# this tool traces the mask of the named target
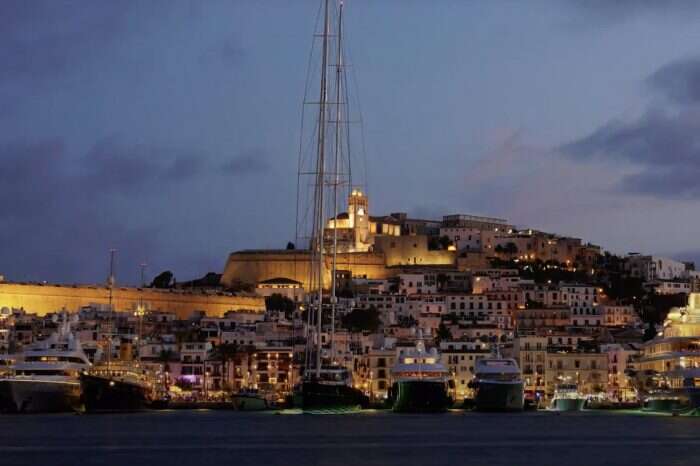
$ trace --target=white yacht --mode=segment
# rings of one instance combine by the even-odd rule
[[[560,412],[571,411],[581,411],[585,405],[586,397],[578,391],[578,387],[576,383],[572,383],[567,381],[564,381],[556,386],[550,407],[551,410]]]
[[[29,346],[23,353],[20,360],[10,367],[10,374],[0,378],[0,409],[12,412],[61,412],[79,409],[81,391],[79,377],[80,373],[91,365],[89,361],[71,330],[68,318],[64,315],[63,321],[59,326],[58,330],[46,339]]]
[[[435,347],[427,352],[423,340],[419,337],[415,347],[400,355],[391,372],[393,382],[391,392],[392,409],[396,412],[443,412],[453,403],[448,394],[448,386],[450,378],[450,372],[440,361],[440,357]]]
[[[662,330],[655,338],[644,343],[642,347],[642,353],[636,364],[637,370],[632,372],[634,381],[644,410],[666,412],[700,410],[700,316],[700,293],[690,293],[687,306],[674,308],[669,311]]]
[[[502,358],[497,351],[495,355],[477,360],[475,366],[475,376],[470,385],[474,388],[475,394],[474,400],[476,409],[482,411],[522,411],[524,407],[524,388],[519,368],[514,358]]]

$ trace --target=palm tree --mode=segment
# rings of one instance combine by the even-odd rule
[[[229,379],[229,362],[235,359],[239,353],[239,345],[235,342],[231,343],[223,343],[215,347],[212,352],[212,359],[222,362],[224,379],[222,386],[226,387]]]

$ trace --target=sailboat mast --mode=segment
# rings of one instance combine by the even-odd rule
[[[341,114],[342,59],[342,23],[343,3],[341,0],[339,7],[337,30],[336,73],[336,78],[335,89],[336,93],[335,100],[336,111],[335,120],[335,133],[334,162],[335,178],[333,186],[334,206],[333,253],[332,259],[331,290],[331,329],[330,340],[331,356],[332,362],[335,362],[335,319],[337,299],[336,293],[337,265],[337,245],[338,241],[337,232],[338,227],[337,223],[338,211],[338,188],[340,181],[340,152],[341,144],[340,137],[341,127],[340,123],[342,112]]]
[[[318,294],[317,303],[317,321],[316,376],[320,379],[321,369],[321,345],[323,293],[324,260],[323,245],[323,235],[325,171],[325,135],[326,129],[327,81],[329,27],[329,0],[324,1],[324,24],[322,54],[318,130],[317,153],[316,212],[315,224],[316,224],[315,247],[317,251]]]
[[[113,291],[115,282],[114,267],[114,261],[116,249],[110,249],[110,261],[108,282],[109,296],[108,302],[109,310],[109,324],[110,332],[108,336],[108,351],[107,360],[109,364],[111,362],[112,350],[112,340],[114,335],[113,328],[114,323],[113,312]]]

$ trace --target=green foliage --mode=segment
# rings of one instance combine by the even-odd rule
[[[294,301],[287,297],[277,293],[265,298],[266,310],[271,311],[282,311],[288,314],[292,313],[296,309],[296,305]]]
[[[438,343],[444,341],[449,341],[453,339],[451,332],[447,326],[443,323],[441,322],[437,330],[436,338],[438,342]]]
[[[453,244],[453,243],[448,236],[444,235],[439,238],[439,242],[441,249],[442,249],[446,250],[449,246]]]
[[[650,293],[642,306],[641,318],[646,322],[657,324],[663,323],[670,309],[674,307],[682,307],[687,305],[687,295],[683,293],[667,295],[661,295],[653,293]]]
[[[173,277],[173,273],[169,270],[161,273],[154,278],[150,286],[153,288],[157,288],[162,289],[171,288],[174,282]]]
[[[644,341],[648,341],[652,339],[656,336],[657,332],[656,331],[655,326],[653,323],[649,323],[645,329],[644,333],[643,338]]]
[[[363,331],[376,332],[381,324],[381,320],[377,309],[372,306],[367,309],[360,309],[358,308],[343,316],[341,321],[343,326],[353,332],[361,332]]]
[[[286,248],[286,250],[295,250],[295,244],[292,242],[288,242]]]
[[[166,363],[168,362],[177,360],[177,356],[176,353],[171,350],[167,349],[169,350],[163,350],[159,353],[158,360],[161,362]]]

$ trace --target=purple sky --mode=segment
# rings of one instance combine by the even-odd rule
[[[0,3],[0,208],[0,272],[12,280],[99,282],[106,278],[109,247],[118,248],[118,280],[135,283],[141,262],[148,261],[150,274],[171,268],[180,281],[221,269],[230,250],[283,246],[293,237],[300,110],[318,1],[42,1],[6,0]],[[401,211],[427,218],[455,212],[503,216],[519,225],[579,236],[614,252],[638,251],[699,259],[700,137],[700,3],[689,0],[577,0],[492,1],[346,0],[347,36],[362,105],[368,157],[370,209],[375,214]]]

